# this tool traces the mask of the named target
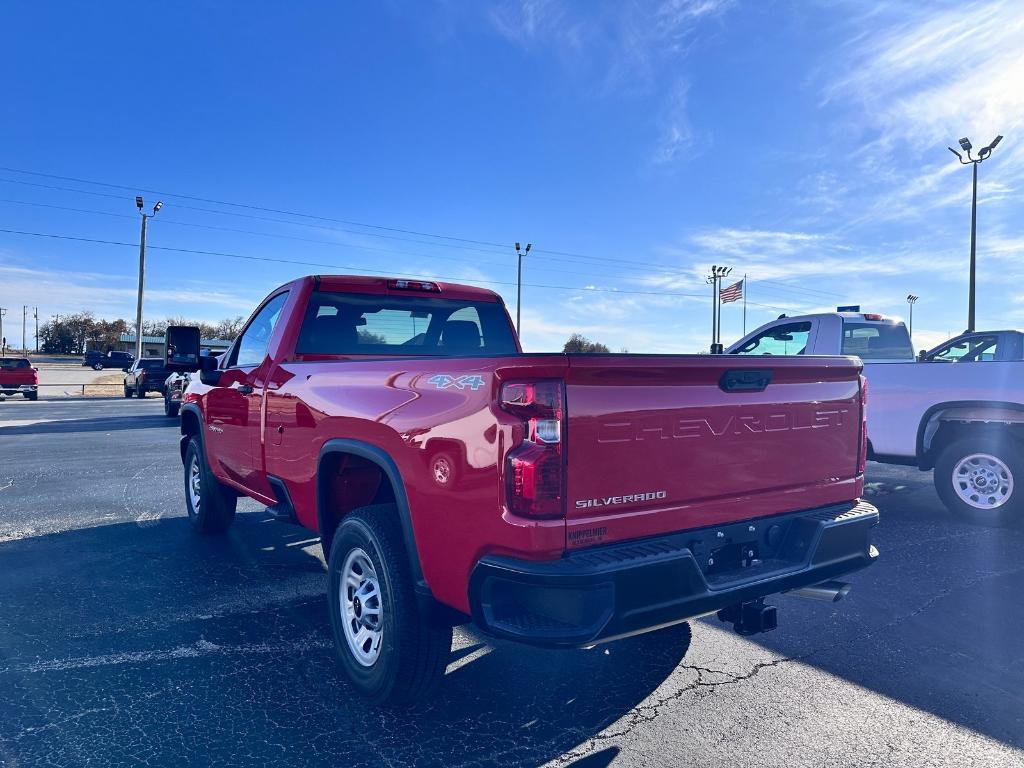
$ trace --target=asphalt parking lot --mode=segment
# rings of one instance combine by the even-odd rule
[[[679,628],[584,651],[543,651],[485,639],[460,629],[444,686],[437,700],[410,711],[377,710],[354,698],[333,658],[324,596],[325,572],[317,540],[301,529],[273,522],[252,502],[244,502],[229,536],[210,540],[191,535],[185,518],[176,420],[166,419],[156,397],[146,400],[0,402],[0,766],[241,765],[472,765],[993,766],[1024,765],[1024,530],[992,530],[953,523],[931,488],[930,476],[910,469],[869,465],[869,493],[884,517],[874,539],[883,556],[875,567],[854,577],[851,597],[835,605],[778,597],[780,629],[755,638],[739,638],[710,618],[693,623],[691,644]]]

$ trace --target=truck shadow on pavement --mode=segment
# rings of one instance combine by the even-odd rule
[[[193,536],[184,517],[80,529],[0,543],[0,690],[9,691],[0,700],[0,763],[119,764],[137,760],[154,764],[399,765],[540,764],[572,751],[624,716],[644,720],[635,710],[675,671],[689,647],[687,625],[585,651],[548,651],[481,638],[472,631],[459,630],[448,673],[435,699],[406,711],[367,706],[349,687],[334,657],[325,602],[326,578],[318,544],[307,531],[267,521],[262,513],[241,513],[229,534],[218,539]],[[604,749],[580,765],[606,766],[615,754]]]
[[[61,434],[87,432],[109,432],[170,427],[178,428],[180,422],[161,414],[140,414],[138,415],[44,421],[0,427],[0,436]]]

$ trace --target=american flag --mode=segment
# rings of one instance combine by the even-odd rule
[[[722,304],[737,301],[743,297],[743,284],[744,280],[740,280],[734,284],[720,290],[720,300]]]

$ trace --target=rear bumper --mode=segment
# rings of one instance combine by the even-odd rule
[[[870,530],[879,520],[874,506],[863,501],[576,551],[556,561],[534,562],[495,556],[481,558],[471,575],[469,596],[474,621],[488,633],[544,647],[580,647],[652,630],[741,603],[833,579],[871,565],[879,554],[870,543]]]
[[[38,391],[38,385],[34,384],[23,384],[19,385],[9,384],[0,384],[0,393],[4,394],[29,393],[33,393]]]

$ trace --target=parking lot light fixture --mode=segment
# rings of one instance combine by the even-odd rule
[[[909,294],[906,299],[909,306],[909,335],[912,339],[913,327],[913,309],[914,305],[919,298],[917,295]]]
[[[973,171],[971,228],[969,274],[969,299],[967,332],[973,332],[975,328],[976,263],[976,226],[978,165],[990,156],[992,152],[1002,139],[1002,135],[997,135],[988,145],[980,150],[977,157],[972,156],[973,145],[967,137],[961,138],[958,143],[966,155],[966,160],[962,154],[951,147],[947,147],[958,159],[962,165],[971,165]]]
[[[157,201],[153,208],[152,213],[147,213],[143,210],[145,202],[141,196],[135,196],[136,204],[142,219],[141,223],[139,269],[136,323],[136,360],[142,359],[143,339],[143,306],[145,263],[145,250],[148,219],[156,214],[162,207],[162,201]]]

